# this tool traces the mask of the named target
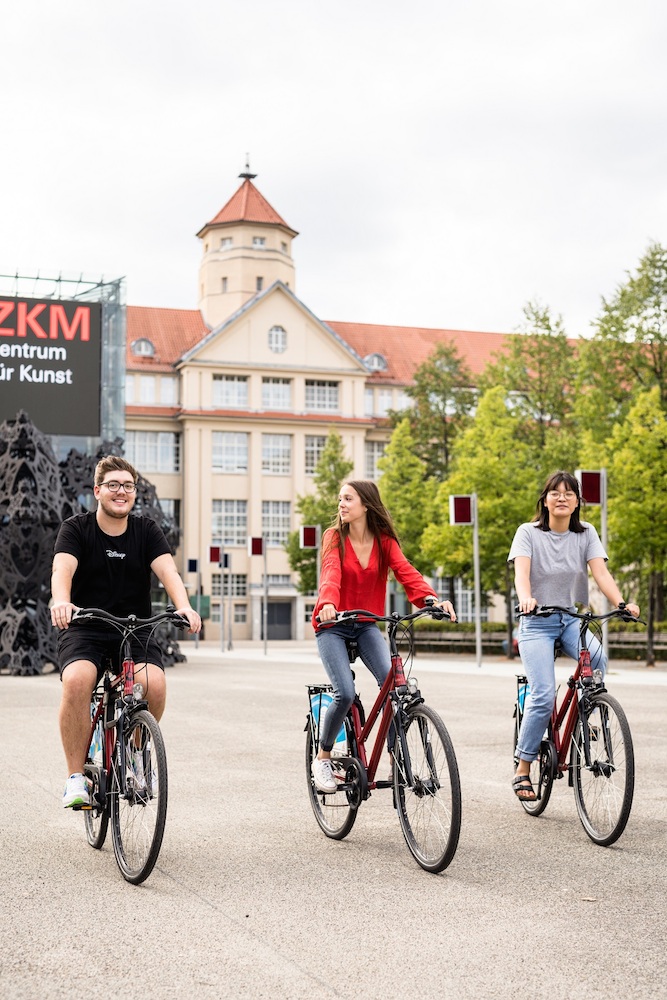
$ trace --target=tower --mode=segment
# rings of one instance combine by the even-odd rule
[[[202,256],[199,271],[199,308],[205,321],[211,328],[215,328],[253,297],[269,287],[278,279],[295,291],[295,272],[291,252],[291,242],[299,234],[290,228],[260,193],[252,182],[257,175],[250,173],[248,162],[245,171],[239,175],[243,183],[214,218],[203,226],[197,235],[202,241]]]

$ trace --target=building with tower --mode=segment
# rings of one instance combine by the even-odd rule
[[[283,546],[289,532],[299,528],[294,499],[312,489],[312,476],[330,429],[335,428],[342,438],[356,478],[378,478],[377,463],[390,436],[386,412],[407,406],[405,391],[418,367],[440,341],[452,341],[473,372],[478,374],[506,338],[501,334],[343,323],[321,320],[297,297],[292,246],[298,233],[283,220],[254,185],[255,176],[246,168],[239,187],[219,212],[196,233],[201,242],[197,309],[183,310],[127,306],[126,457],[155,484],[162,503],[179,520],[183,539],[177,558],[187,584],[211,598],[207,639],[261,638],[265,559],[248,554],[247,537],[265,537],[269,639],[301,638],[311,634],[309,621],[313,600],[298,594]],[[228,563],[226,572],[210,559],[210,547],[221,547]]]

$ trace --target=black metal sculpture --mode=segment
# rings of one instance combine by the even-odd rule
[[[57,463],[49,438],[34,426],[25,412],[20,411],[16,418],[0,423],[0,671],[18,675],[40,674],[46,665],[56,663],[56,634],[51,624],[48,605],[50,597],[50,575],[55,539],[61,523],[64,519],[87,508],[92,500],[92,487],[95,464],[105,454],[122,454],[122,441],[104,443],[93,458],[72,449],[63,463]],[[134,510],[138,515],[153,517],[163,529],[174,552],[178,544],[179,530],[161,508],[153,485],[141,476]],[[166,666],[184,660],[173,634],[165,634],[158,636]]]

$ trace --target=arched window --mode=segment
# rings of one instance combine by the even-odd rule
[[[131,346],[132,352],[135,356],[152,357],[155,355],[155,348],[152,342],[146,338],[142,338],[133,342]]]
[[[368,368],[373,371],[385,371],[389,367],[386,359],[381,353],[371,353],[364,358],[364,362],[367,367]]]
[[[275,353],[281,353],[286,350],[287,342],[287,334],[285,329],[279,325],[274,325],[268,332],[268,345],[270,350]]]

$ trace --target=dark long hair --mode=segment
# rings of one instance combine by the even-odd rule
[[[560,470],[549,476],[537,501],[536,512],[533,523],[537,524],[542,531],[549,531],[549,513],[545,503],[548,492],[556,490],[561,482],[565,484],[566,488],[573,491],[577,498],[577,506],[570,517],[569,530],[575,533],[580,533],[586,530],[587,526],[581,523],[580,516],[581,507],[585,502],[581,496],[579,483],[576,477],[570,473]]]
[[[388,570],[386,557],[382,543],[383,536],[387,536],[400,544],[390,513],[382,502],[378,488],[375,482],[370,480],[345,480],[340,487],[347,485],[357,492],[363,505],[367,508],[367,527],[378,543],[379,549],[381,575],[385,576]],[[341,561],[344,555],[345,542],[349,534],[349,524],[342,522],[338,509],[332,526],[337,530],[341,546]]]

